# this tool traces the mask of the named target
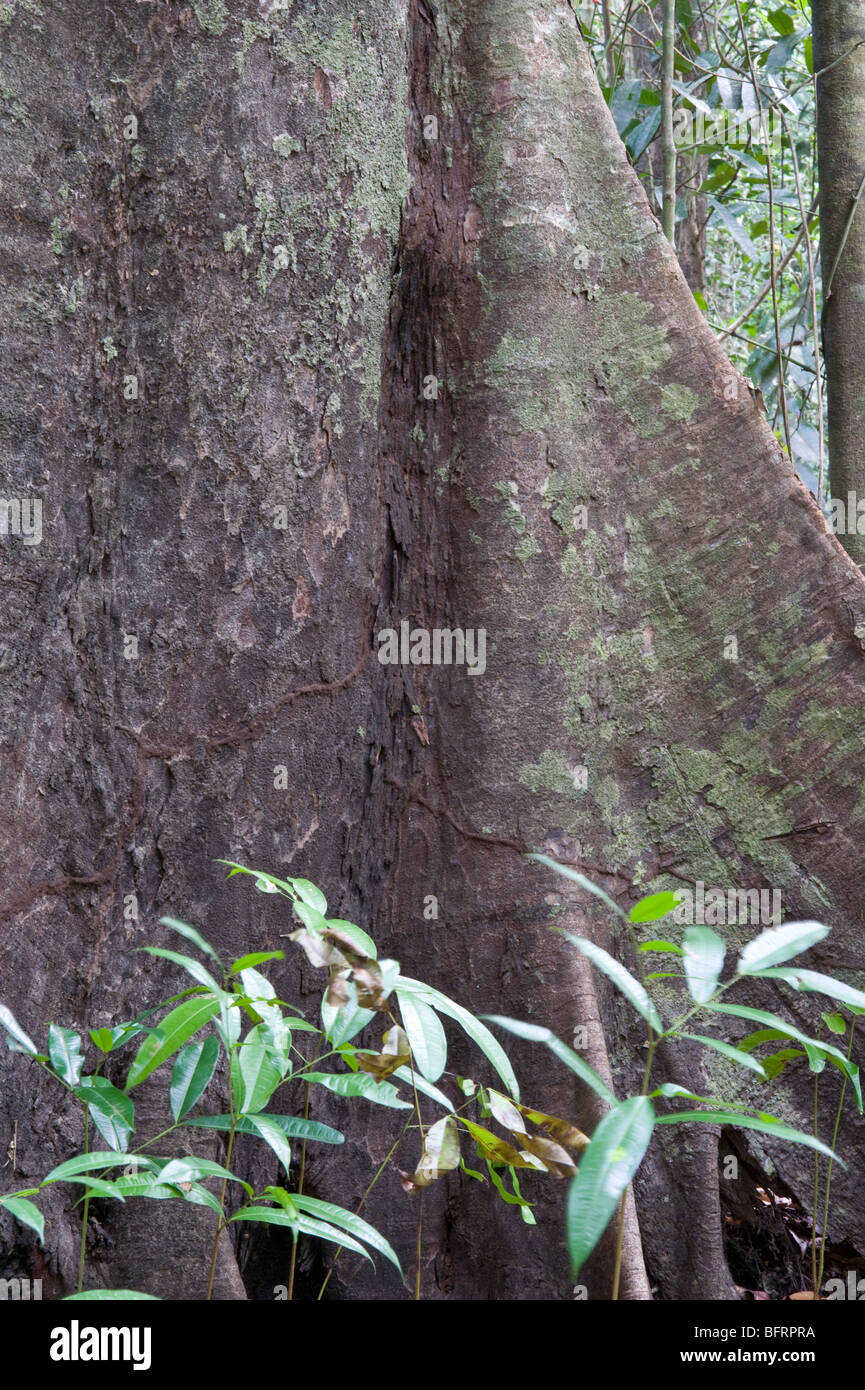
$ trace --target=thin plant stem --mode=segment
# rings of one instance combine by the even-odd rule
[[[360,1200],[355,1210],[355,1214],[359,1214],[363,1207],[369,1195],[406,1133],[411,1123],[411,1116],[383,1160]],[[345,1247],[339,1247],[334,1258],[333,1262],[324,1279],[316,1301],[321,1300],[334,1269],[336,1262]]]
[[[673,120],[673,85],[675,70],[675,0],[664,0],[661,97],[662,105],[663,200],[663,231],[669,242],[674,245],[675,241],[676,184],[676,150]]]
[[[83,1289],[83,1282],[85,1262],[87,1229],[89,1210],[89,1190],[85,1195],[83,1203],[81,1232],[79,1250],[78,1273],[76,1293],[81,1293]],[[85,1128],[84,1152],[89,1153],[89,1109],[85,1106],[84,1122]]]
[[[815,1295],[819,1294],[819,1288],[822,1284],[825,1262],[825,1253],[829,1212],[831,1178],[833,1169],[833,1161],[830,1157],[828,1163],[825,1186],[819,1263]],[[845,1072],[843,1079],[835,1120],[830,1148],[835,1149],[839,1130],[843,1104],[848,1078]],[[849,1062],[852,1056],[853,1037],[855,1025],[855,1014],[851,1019],[847,1056]]]
[[[766,119],[763,101],[742,14],[740,0],[735,1],[743,47],[746,54],[759,111],[761,130],[765,139],[769,209],[770,271],[779,381],[779,391],[788,455],[792,461],[793,455],[782,351],[778,291],[778,274],[776,270],[776,215],[769,125]]]
[[[297,1244],[297,1232],[294,1230],[287,1291],[287,1301],[292,1301],[296,1266]],[[304,1135],[301,1148],[301,1159],[297,1192],[302,1195],[305,1176],[305,1170],[307,1146],[307,1139]],[[305,1087],[304,1119],[308,1120],[309,1115],[310,1089],[311,1084],[308,1080]],[[321,1037],[319,1037],[314,1055],[305,1066],[310,1066],[318,1059],[318,1055],[321,1044]]]

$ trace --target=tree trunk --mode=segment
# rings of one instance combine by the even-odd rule
[[[861,205],[865,175],[865,160],[860,135],[865,113],[865,4],[862,0],[822,0],[813,6],[814,67],[817,77],[817,125],[820,184],[820,233],[823,292],[823,335],[828,404],[829,481],[832,499],[843,504],[843,516],[838,512],[840,541],[859,566],[865,562],[865,507],[857,511],[859,499],[865,500],[865,468],[862,457],[862,439],[865,428],[865,368],[861,348],[865,326],[865,209]]]
[[[590,933],[633,966],[630,947],[585,897],[522,857],[535,846],[584,869],[621,902],[687,882],[781,889],[786,916],[824,916],[833,926],[831,965],[861,970],[861,895],[852,840],[863,812],[863,580],[828,530],[696,306],[616,134],[565,0],[528,9],[516,0],[386,0],[146,7],[66,1],[39,18],[14,7],[6,31],[2,217],[16,290],[4,300],[8,352],[2,413],[9,494],[45,497],[45,535],[38,547],[7,535],[0,551],[9,617],[3,666],[6,897],[1,989],[26,1026],[117,1022],[176,988],[174,973],[135,953],[165,911],[199,925],[225,952],[272,949],[291,927],[277,901],[222,882],[217,857],[308,876],[404,966],[474,1009],[543,1022],[565,1039],[586,1028],[588,1061],[608,1071],[620,1096],[640,1089],[643,1038],[621,999],[600,986],[552,926]],[[479,1184],[453,1174],[425,1193],[421,1245],[423,1296],[498,1299],[571,1298],[562,1227],[563,1187],[526,1181],[539,1221],[531,1230]],[[636,1186],[622,1296],[715,1299],[735,1296],[723,1249],[716,1135],[696,1130],[653,1148]],[[90,1232],[89,1279],[185,1299],[202,1297],[213,1217],[172,1202],[100,1209]],[[16,1055],[5,1060],[0,1142],[17,1129],[16,1185],[40,1175],[81,1141],[65,1104]],[[353,1206],[397,1135],[391,1111],[348,1117],[330,1095],[312,1113],[347,1130],[337,1154],[309,1151],[309,1191]],[[379,665],[376,634],[406,619],[416,626],[486,630],[486,669]],[[290,1242],[263,1228],[223,1252],[220,1297],[269,1298],[287,1279]],[[78,1229],[57,1194],[42,1271],[37,1247],[4,1217],[7,1271],[42,1274],[56,1294],[74,1283]],[[591,1129],[594,1100],[540,1048],[514,1044],[525,1099]],[[364,1207],[411,1266],[418,1207],[399,1187],[400,1151]],[[342,1256],[328,1297],[406,1298],[396,1281]],[[748,1150],[807,1204],[812,1170],[799,1151],[767,1140]],[[865,1249],[854,1164],[837,1182],[833,1231]],[[280,997],[313,1000],[321,982],[289,956],[274,974]],[[704,1075],[689,1054],[668,1075],[742,1099],[739,1077]],[[297,1296],[315,1297],[323,1276],[322,1251],[302,1249]],[[237,1161],[252,1182],[274,1181],[275,1164],[244,1139]],[[591,1299],[610,1297],[609,1242],[584,1276]],[[143,1086],[139,1132],[150,1132],[165,1095]],[[789,1087],[788,1118],[808,1126],[808,1087]],[[455,1038],[453,1070],[487,1079]],[[844,1126],[838,1145],[849,1154],[861,1132]],[[125,376],[138,377],[138,400],[124,400]],[[126,116],[138,119],[137,141],[123,141]],[[731,949],[755,929],[728,927]]]

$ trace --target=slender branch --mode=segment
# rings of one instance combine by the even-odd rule
[[[662,105],[663,198],[663,231],[671,244],[675,244],[676,179],[676,150],[673,121],[673,86],[675,70],[675,0],[664,0],[661,97]]]

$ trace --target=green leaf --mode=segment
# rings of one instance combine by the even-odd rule
[[[822,1013],[821,1016],[828,1029],[835,1035],[842,1036],[846,1034],[846,1023],[842,1015],[836,1011],[831,1013]]]
[[[726,1013],[738,1019],[750,1019],[752,1023],[762,1023],[770,1029],[776,1029],[784,1037],[795,1038],[805,1049],[813,1073],[823,1069],[818,1060],[820,1055],[830,1056],[852,1082],[860,1116],[862,1112],[862,1089],[858,1066],[848,1060],[832,1042],[820,1042],[819,1038],[810,1038],[791,1024],[762,1009],[750,1009],[741,1004],[706,1004],[705,1008],[715,1013]]]
[[[66,1181],[84,1186],[88,1189],[86,1196],[96,1196],[118,1200],[122,1202],[125,1200],[123,1192],[119,1185],[115,1182],[106,1180],[90,1175],[83,1174],[66,1178]]]
[[[422,982],[400,975],[398,979],[399,990],[431,1005],[434,1009],[458,1022],[463,1030],[487,1058],[512,1096],[519,1100],[519,1086],[510,1061],[495,1037],[476,1016],[443,994]]]
[[[327,919],[326,926],[340,932],[352,941],[358,950],[371,959],[377,959],[377,949],[375,943],[369,935],[353,923],[340,919]]]
[[[649,111],[624,137],[625,144],[634,162],[638,161],[656,134],[661,123],[662,114],[661,107]]]
[[[171,917],[162,917],[159,922],[177,932],[215,960],[219,961],[219,957],[216,951],[210,944],[196,929],[182,921]]]
[[[643,985],[630,974],[624,966],[600,947],[585,938],[566,933],[566,938],[617,986],[637,1011],[657,1032],[661,1032],[663,1026],[654,1004],[650,999]]]
[[[185,1045],[178,1054],[173,1067],[170,1089],[170,1102],[171,1112],[175,1121],[179,1121],[198,1101],[212,1078],[219,1057],[219,1042],[215,1035],[210,1035],[206,1039]]]
[[[134,1106],[130,1099],[102,1076],[84,1077],[80,1084],[74,1088],[75,1094],[88,1105],[93,1122],[105,1141],[115,1150],[125,1151],[134,1127]]]
[[[297,1193],[291,1193],[291,1199],[301,1211],[326,1221],[369,1245],[387,1258],[402,1276],[399,1259],[389,1242],[374,1227],[354,1213],[334,1204]]]
[[[793,32],[795,26],[794,21],[788,9],[779,7],[769,11],[766,17],[779,34],[786,36]]]
[[[696,1003],[704,1003],[711,998],[715,991],[724,961],[726,948],[722,938],[710,928],[700,925],[687,927],[683,937],[684,951],[684,967],[690,995]]]
[[[616,1097],[594,1070],[573,1050],[557,1038],[548,1027],[522,1022],[502,1016],[484,1016],[486,1020],[525,1040],[544,1043],[559,1059],[597,1094],[611,1105],[618,1104]]]
[[[759,972],[762,978],[780,978],[798,990],[821,993],[848,1005],[865,1009],[865,993],[831,977],[822,973],[796,967],[792,969],[770,969]]]
[[[84,1291],[73,1295],[66,1296],[62,1301],[162,1301],[156,1296],[141,1292],[125,1289],[113,1290],[101,1289]]]
[[[819,1071],[821,1066],[815,1064],[815,1060],[821,1053],[836,1060],[851,1081],[855,1092],[860,1113],[862,1113],[862,1094],[858,1067],[847,1059],[844,1053],[830,1043],[811,1038],[783,1020],[768,1012],[738,1005],[716,1003],[703,1006],[711,1011],[742,1018],[762,1024],[768,1028],[777,1030],[782,1036],[795,1039],[805,1047],[812,1070]]]
[[[431,1006],[422,1000],[403,993],[397,988],[396,992],[405,1032],[407,1036],[415,1064],[425,1078],[434,1084],[445,1070],[447,1056],[447,1043],[443,1027],[437,1014]]]
[[[277,951],[261,952],[247,954],[235,961],[230,968],[229,974],[235,974],[247,968],[252,967],[273,959],[284,959],[284,951],[278,949]]]
[[[761,1062],[736,1047],[709,1036],[689,1033],[681,1033],[676,1035],[677,1036],[699,1042],[735,1062],[759,1074],[763,1079],[767,1079],[765,1070]]]
[[[669,941],[654,939],[641,944],[637,947],[638,953],[645,953],[650,952],[664,954],[673,954],[681,956],[685,954],[683,949],[679,946]]]
[[[143,1043],[136,1054],[127,1079],[127,1091],[142,1082],[158,1067],[176,1052],[192,1035],[213,1018],[220,1009],[220,1000],[209,994],[195,996],[187,1000],[169,1013]]]
[[[769,928],[761,933],[742,950],[737,967],[737,974],[749,974],[775,966],[799,954],[828,935],[830,928],[814,921],[789,923]]]
[[[105,1054],[110,1053],[114,1045],[114,1040],[112,1030],[108,1028],[103,1028],[95,1030],[89,1030],[89,1035],[94,1044]]]
[[[166,1160],[154,1160],[158,1168],[156,1177],[159,1184],[172,1185],[197,1181],[204,1177],[214,1177],[235,1182],[242,1186],[249,1196],[253,1196],[253,1188],[246,1182],[218,1162],[194,1155]]]
[[[758,1131],[774,1137],[808,1146],[846,1166],[840,1158],[827,1146],[810,1134],[789,1127],[780,1121],[772,1122],[730,1111],[690,1111],[657,1116],[656,1124],[686,1123],[698,1121],[708,1123],[726,1125]]]
[[[42,1186],[59,1181],[64,1181],[77,1174],[98,1169],[128,1165],[132,1158],[129,1154],[112,1151],[96,1151],[77,1155],[54,1168],[42,1181]],[[133,1157],[136,1163],[147,1168],[155,1168],[154,1159],[137,1154]]]
[[[39,1056],[37,1047],[21,1027],[9,1009],[0,1003],[0,1024],[6,1031],[20,1046],[25,1052],[32,1056]]]
[[[372,1258],[362,1245],[345,1232],[325,1223],[317,1221],[305,1215],[294,1216],[286,1210],[261,1206],[247,1206],[242,1208],[230,1218],[230,1222],[241,1221],[254,1221],[290,1227],[300,1233],[311,1235],[331,1242],[362,1255],[372,1263]],[[295,1203],[298,1198],[292,1194]]]
[[[327,910],[327,901],[324,894],[315,884],[304,878],[293,878],[288,881],[303,902],[323,915]]]
[[[628,915],[630,921],[634,923],[654,922],[666,916],[678,906],[678,899],[676,894],[672,892],[662,892],[647,896],[638,901],[631,909]]]
[[[11,1195],[6,1197],[0,1197],[0,1206],[9,1211],[12,1216],[26,1226],[32,1229],[37,1233],[40,1243],[44,1245],[44,1216],[36,1204],[26,1198]]]
[[[780,1075],[789,1063],[798,1058],[807,1056],[803,1050],[796,1048],[786,1048],[778,1051],[762,1058],[767,1080],[773,1080]]]
[[[789,1038],[788,1034],[776,1028],[768,1028],[753,1032],[737,1044],[739,1050],[749,1052],[759,1045],[765,1042]]]
[[[399,1068],[391,1074],[394,1079],[398,1078],[410,1086],[414,1086],[419,1092],[428,1096],[439,1104],[443,1105],[448,1111],[453,1112],[454,1108],[452,1103],[445,1094],[429,1082],[416,1069],[413,1076],[411,1070],[407,1065]]]
[[[49,1057],[54,1070],[61,1079],[71,1086],[76,1085],[80,1079],[84,1061],[80,1036],[73,1030],[60,1027],[52,1023],[49,1027]]]
[[[236,1091],[236,1104],[239,1112],[256,1114],[264,1108],[275,1090],[282,1080],[282,1074],[271,1059],[267,1037],[262,1031],[262,1025],[258,1025],[249,1031],[242,1045],[237,1049],[234,1076]]]
[[[345,1097],[353,1097],[360,1096],[372,1102],[392,1108],[413,1108],[411,1104],[401,1099],[395,1086],[386,1081],[376,1081],[374,1077],[366,1073],[336,1074],[314,1072],[301,1074],[300,1080],[322,1085],[336,1094]]]
[[[603,1118],[596,1128],[569,1189],[566,1222],[567,1239],[574,1279],[599,1241],[645,1153],[651,1138],[655,1119],[652,1105],[647,1097],[633,1097],[618,1105]]]
[[[745,255],[755,261],[759,261],[760,255],[758,249],[732,211],[722,202],[710,195],[707,199],[707,203],[711,206],[717,217],[731,235]]]
[[[805,39],[804,52],[805,60],[807,69],[810,75],[814,76],[813,45],[813,40],[811,34]]]
[[[301,1117],[271,1114],[266,1117],[273,1123],[278,1125],[284,1135],[289,1138],[296,1138],[331,1144],[340,1144],[344,1142],[344,1135],[339,1131],[321,1122]],[[228,1132],[231,1128],[231,1116],[226,1114],[193,1118],[183,1121],[186,1126],[218,1130]],[[252,1122],[252,1117],[238,1117],[235,1127],[237,1132],[254,1135],[258,1133]]]
[[[265,1141],[278,1157],[284,1168],[287,1177],[289,1175],[291,1156],[290,1148],[282,1128],[269,1117],[261,1114],[254,1114],[246,1117],[257,1134]]]
[[[627,919],[625,914],[606,892],[576,870],[553,859],[542,853],[535,852],[525,855],[528,859],[552,869],[559,874],[575,882],[585,890],[597,897],[607,905],[612,911],[625,920]]]
[[[221,987],[207,969],[199,962],[187,956],[166,948],[147,946],[138,948],[143,952],[169,960],[185,969],[190,976],[210,990],[218,997],[221,992]]]

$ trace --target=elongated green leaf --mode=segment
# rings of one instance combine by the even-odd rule
[[[235,961],[232,965],[229,974],[235,974],[247,968],[252,967],[273,959],[284,959],[284,953],[281,949],[276,951],[260,952],[247,954]]]
[[[443,1027],[434,1009],[423,1000],[403,993],[397,988],[396,992],[404,1027],[416,1066],[427,1080],[433,1083],[439,1079],[445,1069],[447,1057],[447,1043]]]
[[[768,1028],[755,1031],[735,1045],[740,1051],[749,1052],[766,1041],[775,1041],[790,1036],[776,1028]]]
[[[544,1043],[558,1058],[596,1093],[611,1105],[617,1105],[616,1097],[594,1070],[572,1049],[558,1039],[549,1028],[535,1024],[518,1021],[502,1016],[485,1016],[486,1021],[496,1024],[511,1033],[526,1040]]]
[[[800,991],[820,993],[852,1007],[865,1008],[865,992],[854,988],[823,973],[794,967],[785,969],[769,969],[759,972],[760,977],[769,978],[780,978]]]
[[[674,892],[665,891],[660,893],[652,894],[638,901],[630,910],[628,916],[630,921],[634,923],[643,923],[656,921],[671,913],[678,905],[678,898]]]
[[[351,940],[358,950],[371,959],[377,959],[377,949],[375,943],[371,937],[359,927],[353,923],[340,919],[327,919],[327,927],[337,930]]]
[[[400,1099],[397,1089],[389,1081],[378,1081],[372,1076],[366,1073],[338,1074],[314,1072],[302,1074],[302,1080],[321,1085],[343,1097],[361,1096],[370,1101],[392,1108],[412,1108],[411,1104]]]
[[[687,927],[683,937],[684,951],[684,967],[690,995],[698,1003],[705,1003],[715,992],[725,956],[726,949],[722,938],[710,928],[700,925]]]
[[[235,1090],[235,1102],[239,1112],[256,1114],[264,1108],[276,1088],[282,1082],[282,1074],[271,1058],[268,1040],[260,1024],[249,1031],[243,1043],[236,1051],[236,1063],[234,1072]]]
[[[170,1089],[170,1100],[171,1112],[175,1121],[179,1121],[198,1101],[212,1078],[218,1060],[219,1042],[213,1034],[204,1039],[184,1046],[178,1054],[173,1067]]]
[[[315,884],[304,878],[292,878],[289,882],[302,901],[323,914],[327,912],[327,901],[324,894]]]
[[[422,982],[400,975],[398,979],[398,990],[429,1004],[433,1008],[458,1022],[467,1035],[485,1055],[512,1096],[519,1100],[519,1086],[510,1061],[501,1046],[483,1022],[470,1012],[443,994]]]
[[[655,1118],[652,1105],[647,1097],[633,1097],[618,1105],[605,1116],[596,1128],[569,1190],[567,1205],[566,1228],[572,1271],[575,1277],[603,1234],[621,1198],[643,1158],[651,1138]]]
[[[104,1289],[89,1290],[67,1296],[61,1301],[162,1301],[156,1296],[141,1292],[125,1289],[114,1290]]]
[[[402,1066],[392,1073],[394,1080],[398,1078],[410,1086],[414,1085],[418,1091],[444,1106],[448,1111],[453,1112],[454,1108],[452,1103],[444,1093],[429,1082],[416,1069],[413,1076],[411,1069],[407,1066]]]
[[[678,1036],[696,1041],[712,1049],[731,1060],[757,1073],[765,1080],[767,1075],[760,1061],[737,1048],[718,1039],[709,1036],[689,1033],[681,1033],[676,1035]]]
[[[145,1080],[152,1072],[169,1058],[220,1010],[220,1000],[209,994],[191,997],[169,1013],[145,1040],[137,1052],[129,1071],[126,1087],[127,1091]]]
[[[159,1183],[177,1185],[181,1183],[197,1181],[204,1177],[214,1177],[235,1182],[242,1186],[250,1197],[253,1193],[252,1187],[218,1162],[194,1155],[167,1160],[155,1159],[158,1166],[157,1179]]]
[[[269,1146],[277,1156],[282,1164],[287,1177],[289,1175],[291,1156],[290,1146],[281,1127],[268,1116],[259,1114],[254,1114],[247,1116],[251,1125],[256,1132]]]
[[[587,939],[567,932],[565,937],[617,986],[641,1016],[658,1032],[662,1032],[662,1023],[655,1007],[642,984],[633,977],[624,966],[600,947]]]
[[[12,1216],[26,1226],[37,1232],[40,1243],[44,1245],[44,1216],[36,1204],[26,1198],[11,1195],[0,1199],[0,1206],[9,1211]]]
[[[221,988],[209,971],[199,962],[193,958],[166,948],[150,946],[138,948],[143,952],[168,960],[181,966],[193,978],[200,984],[211,990],[217,998],[221,992]]]
[[[70,1086],[76,1085],[80,1079],[84,1061],[81,1038],[74,1030],[59,1027],[52,1023],[49,1027],[49,1057],[56,1074]]]
[[[297,1193],[290,1193],[291,1199],[300,1210],[316,1218],[322,1219],[331,1225],[346,1231],[382,1254],[394,1265],[398,1272],[402,1274],[399,1260],[391,1245],[377,1229],[354,1213],[334,1204]]]
[[[816,1071],[820,1069],[815,1063],[815,1054],[823,1053],[835,1059],[850,1079],[856,1096],[859,1112],[862,1113],[862,1093],[858,1066],[849,1061],[843,1052],[830,1043],[808,1037],[798,1029],[767,1011],[753,1009],[745,1006],[717,1003],[704,1006],[709,1010],[742,1018],[763,1024],[767,1028],[777,1029],[782,1035],[797,1040],[805,1047],[812,1069]]]
[[[525,857],[538,863],[575,882],[586,891],[600,899],[614,912],[626,921],[626,915],[606,892],[578,871],[553,859],[543,853],[529,853]]]
[[[167,926],[197,946],[201,950],[215,960],[219,960],[217,952],[207,940],[194,928],[181,920],[170,917],[164,917],[160,919],[160,923]]]
[[[281,1208],[258,1206],[247,1206],[242,1208],[230,1218],[230,1222],[241,1221],[253,1221],[289,1227],[301,1233],[308,1234],[334,1243],[362,1255],[372,1263],[372,1259],[367,1250],[350,1235],[329,1224],[315,1220],[305,1215],[295,1216]]]
[[[687,1111],[656,1117],[656,1124],[700,1122],[724,1125],[754,1130],[774,1137],[805,1145],[822,1153],[840,1163],[842,1167],[846,1167],[842,1160],[827,1146],[812,1135],[789,1127],[781,1122],[771,1122],[732,1111]]]
[[[112,1151],[95,1151],[70,1158],[51,1170],[42,1182],[42,1186],[59,1181],[63,1181],[74,1175],[99,1169],[128,1165],[132,1159],[129,1154]],[[156,1168],[154,1160],[143,1155],[136,1154],[133,1159],[138,1165],[148,1168]]]
[[[123,1151],[127,1148],[130,1136],[134,1128],[134,1106],[129,1097],[115,1087],[102,1076],[83,1077],[81,1083],[74,1088],[76,1095],[87,1104],[94,1123],[105,1141],[116,1150]]]
[[[638,953],[647,953],[672,954],[683,956],[684,952],[680,946],[665,940],[654,939],[641,944],[637,947]]]
[[[18,1023],[11,1011],[4,1005],[0,1004],[0,1024],[5,1030],[25,1052],[32,1056],[39,1056],[37,1047]]]
[[[344,1135],[339,1131],[321,1122],[300,1117],[288,1116],[268,1113],[267,1119],[278,1125],[284,1135],[289,1138],[297,1138],[332,1144],[340,1144],[344,1142]],[[231,1127],[231,1115],[224,1115],[197,1117],[183,1121],[186,1126],[213,1129],[228,1132]],[[258,1134],[251,1117],[238,1117],[235,1127],[237,1132],[248,1134]]]
[[[327,1038],[337,1047],[353,1040],[376,1015],[376,1011],[358,1007],[357,1002],[357,990],[353,981],[349,980],[346,983],[350,1001],[340,1007],[328,1004],[326,994],[322,997],[321,1012],[322,1021]]]
[[[88,1195],[114,1199],[124,1202],[124,1195],[122,1189],[115,1182],[96,1177],[91,1174],[80,1174],[66,1179],[66,1181],[81,1185],[88,1189]]]
[[[830,928],[814,921],[788,923],[767,929],[746,945],[740,955],[737,970],[739,974],[749,974],[775,966],[801,953],[828,935]]]

